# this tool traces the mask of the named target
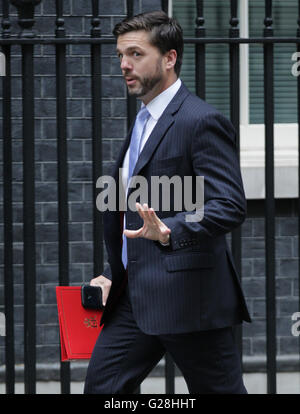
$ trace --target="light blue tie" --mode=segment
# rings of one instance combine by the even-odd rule
[[[136,119],[134,127],[132,132],[129,150],[129,162],[128,179],[128,183],[129,183],[139,156],[142,136],[143,136],[145,127],[150,114],[145,106],[143,106],[138,113]],[[125,270],[127,266],[127,238],[123,234],[122,255],[122,260]],[[124,230],[126,227],[126,218],[124,221]]]

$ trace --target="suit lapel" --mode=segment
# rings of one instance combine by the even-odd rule
[[[159,119],[148,139],[138,159],[137,163],[133,172],[133,175],[137,175],[140,171],[149,161],[156,149],[168,130],[174,122],[174,116],[189,93],[186,87],[182,84],[180,88]]]
[[[182,82],[182,85],[161,116],[149,137],[140,155],[137,163],[133,172],[133,175],[138,175],[139,172],[149,161],[156,149],[168,130],[174,122],[174,116],[187,96],[188,96],[189,92]],[[131,134],[134,126],[134,121],[131,126],[123,145],[120,151],[115,167],[113,171],[113,176],[118,182],[119,176],[119,170],[122,166],[125,155],[130,143]],[[129,195],[130,189],[128,193]]]
[[[159,144],[165,135],[167,131],[171,126],[174,122],[174,117],[170,114],[165,114],[159,119],[157,123],[147,141],[141,153],[140,154],[134,170],[132,175],[138,175],[139,171],[148,163],[152,155]]]

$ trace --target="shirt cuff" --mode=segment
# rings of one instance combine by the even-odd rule
[[[159,241],[159,243],[163,246],[170,246],[170,235],[169,237],[169,241],[168,239],[167,243],[163,243]]]

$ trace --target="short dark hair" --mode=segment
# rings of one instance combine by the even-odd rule
[[[116,38],[121,35],[129,32],[143,30],[148,32],[151,34],[150,39],[151,44],[159,49],[162,54],[164,54],[170,50],[175,49],[177,53],[177,58],[174,70],[178,77],[179,75],[182,63],[183,49],[183,34],[182,29],[176,19],[170,17],[162,11],[154,11],[150,12],[144,13],[128,18],[127,18],[120,22],[114,27],[113,34]]]

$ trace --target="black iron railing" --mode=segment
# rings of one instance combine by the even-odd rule
[[[13,264],[12,170],[12,145],[11,48],[16,45],[21,46],[22,62],[23,183],[24,267],[24,345],[25,393],[36,393],[36,274],[35,251],[36,247],[35,232],[35,176],[33,167],[35,159],[35,139],[34,74],[35,46],[40,45],[55,45],[56,74],[58,203],[59,231],[59,284],[68,286],[69,280],[68,187],[67,108],[67,97],[66,68],[67,58],[66,49],[68,45],[90,45],[90,62],[92,106],[92,171],[94,195],[95,200],[96,180],[102,173],[102,134],[101,123],[102,117],[101,88],[102,80],[101,67],[102,45],[113,44],[115,39],[101,36],[101,20],[98,0],[92,0],[92,15],[90,36],[67,36],[64,24],[65,20],[62,0],[56,0],[56,21],[53,30],[54,36],[36,36],[33,30],[35,22],[35,8],[42,0],[3,0],[1,49],[6,58],[6,75],[3,79],[3,157],[4,185],[3,189],[4,221],[4,283],[6,326],[5,349],[6,377],[6,393],[15,393],[14,311]],[[237,148],[240,142],[239,131],[240,117],[239,44],[261,44],[264,52],[264,90],[266,162],[265,173],[266,194],[265,201],[266,285],[267,335],[267,375],[268,393],[276,393],[276,322],[275,261],[274,154],[274,111],[273,52],[274,44],[285,43],[295,44],[300,53],[300,17],[298,17],[298,29],[295,37],[279,38],[273,35],[272,20],[272,0],[265,0],[265,26],[262,30],[262,37],[254,38],[240,38],[237,10],[238,0],[231,0],[231,17],[226,38],[206,38],[204,1],[195,1],[197,13],[194,38],[185,38],[185,44],[195,44],[195,66],[196,93],[205,100],[205,45],[221,43],[228,45],[230,60],[230,108],[231,120],[237,131]],[[101,225],[101,216],[93,202],[94,274],[100,274],[103,263],[103,239]],[[241,233],[239,228],[232,233],[232,249],[238,272],[242,274]],[[169,355],[166,355],[166,393],[174,393],[174,365]],[[61,366],[61,393],[70,393],[70,365],[64,362]],[[20,32],[17,37],[11,30],[10,19],[10,3],[17,7]],[[136,113],[136,98],[127,96],[127,122],[129,127]],[[298,77],[298,122],[300,125],[300,77]],[[133,1],[127,0],[127,12],[129,16],[134,14]],[[242,354],[242,330],[240,328],[236,333]],[[162,10],[168,11],[168,1],[161,1]],[[300,147],[300,127],[299,129],[299,149]]]

